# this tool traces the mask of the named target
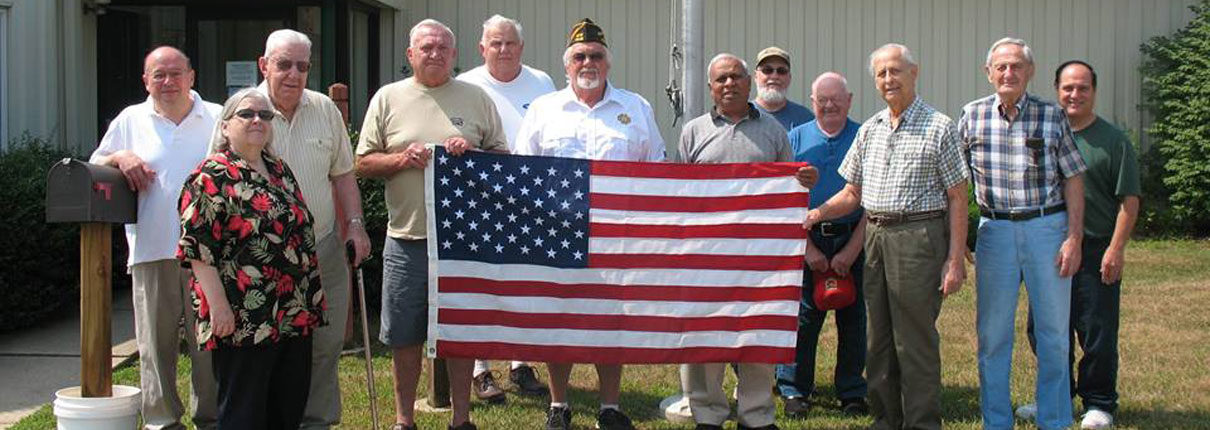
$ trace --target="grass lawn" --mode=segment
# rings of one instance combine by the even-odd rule
[[[1210,429],[1210,313],[1203,307],[1210,304],[1210,241],[1141,241],[1132,243],[1128,252],[1122,301],[1119,389],[1122,404],[1116,417],[1118,429]],[[942,335],[943,415],[947,429],[980,429],[976,348],[974,288],[969,283],[962,291],[946,300],[937,325]],[[636,365],[626,367],[623,379],[622,407],[642,429],[687,429],[693,426],[665,421],[657,403],[680,390],[676,365]],[[832,394],[831,374],[835,361],[836,328],[829,321],[822,334],[817,377],[820,393],[808,419],[790,419],[779,412],[777,424],[784,429],[861,429],[872,423],[869,418],[847,418],[840,414]],[[481,429],[535,429],[544,423],[547,400],[509,395],[507,404],[498,406],[472,402],[472,417]],[[360,354],[342,358],[340,373],[344,404],[345,429],[369,429],[370,423],[364,366]],[[1035,365],[1024,336],[1024,293],[1017,317],[1019,335],[1014,349],[1013,400],[1015,405],[1032,402]],[[575,412],[573,426],[588,429],[594,427],[597,402],[594,389],[597,380],[591,366],[575,366],[571,400]],[[389,351],[375,349],[374,361],[380,423],[393,423]],[[14,426],[13,430],[54,429],[54,416],[48,406]],[[449,414],[419,414],[420,428],[445,428]],[[116,372],[114,382],[137,386],[137,369],[131,365]],[[728,371],[727,392],[734,386],[734,376]],[[505,363],[493,363],[504,379]],[[182,376],[189,362],[181,360]],[[543,381],[547,380],[544,369],[539,369]]]

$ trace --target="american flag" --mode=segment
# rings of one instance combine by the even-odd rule
[[[802,225],[809,196],[793,177],[800,163],[719,164],[707,165],[601,161],[472,152],[455,158],[438,146],[426,174],[430,269],[429,354],[445,357],[603,363],[793,362],[806,235]]]

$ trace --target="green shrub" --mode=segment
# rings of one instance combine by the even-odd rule
[[[1154,37],[1141,47],[1144,58],[1142,64],[1144,106],[1156,120],[1148,131],[1153,138],[1154,146],[1158,153],[1144,159],[1154,168],[1159,167],[1160,183],[1165,189],[1153,190],[1166,198],[1170,213],[1151,211],[1145,214],[1143,223],[1172,224],[1187,233],[1202,236],[1210,232],[1210,0],[1205,0],[1191,7],[1196,16],[1186,27],[1169,36]],[[1148,205],[1157,204],[1154,195],[1148,194]],[[1153,181],[1147,185],[1154,188],[1157,184]]]

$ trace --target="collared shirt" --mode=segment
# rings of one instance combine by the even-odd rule
[[[816,119],[797,127],[789,132],[789,140],[794,156],[794,161],[808,162],[819,170],[819,179],[810,193],[810,208],[816,208],[844,188],[846,183],[839,173],[839,167],[852,145],[860,125],[847,117],[844,127],[834,136],[827,136],[820,127]],[[857,221],[863,211],[859,208],[836,221],[838,222],[850,222]]]
[[[516,135],[523,119],[531,103],[540,96],[557,91],[550,77],[543,71],[522,65],[521,70],[517,77],[508,82],[502,82],[495,79],[490,73],[486,66],[480,66],[458,75],[458,80],[476,85],[482,89],[492,98],[511,146],[516,140]]]
[[[798,126],[811,121],[815,119],[815,115],[810,109],[803,105],[787,100],[785,106],[774,112],[768,111],[758,105],[754,105],[763,112],[772,116],[781,124],[786,132],[791,130]]]
[[[331,178],[353,172],[352,146],[343,117],[334,102],[322,93],[305,89],[291,121],[287,121],[282,114],[273,119],[273,151],[282,158],[294,173],[301,187],[308,208],[314,216],[314,227],[317,240],[321,241],[334,231],[336,213]],[[257,89],[268,95],[267,82],[263,82]]]
[[[222,107],[205,101],[196,92],[190,91],[193,107],[178,125],[154,110],[154,101],[149,97],[142,103],[126,107],[110,124],[98,147],[90,157],[90,162],[97,162],[101,158],[123,150],[130,150],[147,164],[156,174],[148,189],[138,194],[137,223],[125,225],[129,251],[128,266],[145,262],[174,258],[181,230],[177,204],[185,178],[206,156],[209,139]]]
[[[665,152],[664,144],[650,104],[639,95],[606,83],[604,98],[591,107],[580,101],[570,87],[542,96],[532,103],[524,119],[511,152],[523,155],[541,155],[598,160],[637,161],[663,161]]]
[[[840,173],[849,183],[862,187],[862,208],[872,212],[915,213],[947,209],[946,190],[966,180],[967,174],[953,121],[930,106],[917,97],[901,115],[898,127],[892,128],[889,108],[881,111],[866,121],[858,131],[852,147],[839,167]]]
[[[964,148],[975,187],[975,197],[981,207],[1000,210],[1035,209],[1056,205],[1064,202],[1062,186],[1065,178],[1069,178],[1086,171],[1086,166],[1076,146],[1065,113],[1059,106],[1026,93],[1016,103],[1017,116],[1011,121],[1004,115],[998,94],[970,102],[963,109],[958,125],[958,133]]]
[[[678,145],[679,161],[686,163],[738,163],[792,161],[792,156],[787,136],[779,123],[773,117],[758,110],[749,102],[748,114],[736,122],[718,113],[717,107],[709,112],[691,120],[684,125]]]

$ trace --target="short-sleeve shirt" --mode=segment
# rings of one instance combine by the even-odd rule
[[[866,121],[858,131],[851,148],[838,169],[848,183],[861,187],[861,206],[867,211],[911,214],[947,209],[946,191],[966,180],[967,174],[953,121],[930,106],[917,97],[902,114],[897,127],[892,128],[889,108],[881,111]]]
[[[775,119],[749,105],[748,115],[735,122],[718,113],[716,109],[691,120],[685,124],[680,135],[678,147],[679,161],[692,164],[715,163],[783,162],[793,160],[787,135]]]
[[[483,90],[471,84],[453,79],[438,87],[428,87],[410,78],[381,87],[370,101],[360,135],[360,141],[356,151],[358,156],[376,153],[394,153],[403,151],[412,142],[439,144],[449,137],[462,137],[474,148],[485,150],[507,150],[507,139],[493,101]],[[386,180],[386,202],[389,215],[387,233],[390,237],[409,240],[425,239],[427,235],[424,195],[424,170],[408,168],[398,172]]]
[[[795,161],[806,162],[816,167],[819,172],[819,178],[810,194],[810,208],[817,208],[845,187],[846,182],[839,172],[839,167],[852,145],[860,125],[847,118],[844,127],[834,136],[827,136],[820,127],[816,119],[790,130],[788,137]],[[859,208],[835,221],[837,222],[856,222],[863,211]]]
[[[486,66],[480,66],[460,74],[456,79],[477,85],[487,93],[494,101],[504,129],[507,135],[510,146],[515,142],[518,129],[531,103],[539,96],[556,91],[552,79],[543,71],[522,65],[521,70],[517,77],[508,82],[502,82],[497,80],[491,75]]]
[[[262,176],[234,151],[226,149],[208,156],[188,178],[180,195],[181,236],[177,256],[188,267],[188,260],[198,260],[216,268],[225,295],[235,317],[235,332],[219,340],[212,335],[209,304],[195,276],[191,278],[193,305],[197,313],[196,332],[198,343],[205,350],[256,345],[292,337],[307,336],[324,321],[326,303],[320,280],[311,216],[304,202],[305,198],[298,183],[288,167],[280,160],[268,154],[262,156],[270,177]]]
[[[664,161],[665,147],[650,104],[641,96],[606,83],[607,87],[603,98],[591,107],[580,101],[570,87],[541,97],[531,103],[511,152],[523,155],[542,155],[596,160],[635,161]]]
[[[1073,133],[1075,142],[1088,168],[1084,176],[1085,205],[1084,220],[1085,235],[1093,237],[1110,238],[1114,231],[1121,201],[1125,196],[1137,196],[1141,194],[1138,162],[1135,150],[1129,138],[1120,130],[1098,116],[1093,123],[1084,129]]]
[[[1063,188],[1064,179],[1083,173],[1086,167],[1074,141],[1066,115],[1059,106],[1026,93],[1016,102],[1017,116],[1010,122],[1003,112],[999,95],[995,94],[969,103],[964,107],[958,125],[958,131],[969,165],[976,199],[980,207],[997,210],[1037,209],[1064,203]]]
[[[763,112],[773,116],[783,127],[785,131],[791,130],[798,126],[811,121],[815,119],[815,115],[810,109],[803,105],[787,100],[786,104],[783,108],[773,112],[768,111],[756,104],[753,104]]]
[[[221,106],[204,101],[196,92],[190,91],[193,107],[179,124],[155,112],[153,100],[149,97],[142,103],[125,108],[110,124],[98,147],[90,157],[90,162],[97,162],[101,158],[123,150],[130,150],[157,173],[149,188],[138,193],[137,222],[125,226],[128,249],[128,266],[151,261],[173,259],[176,253],[180,230],[180,221],[177,204],[185,179],[206,156],[210,134],[220,114]]]

